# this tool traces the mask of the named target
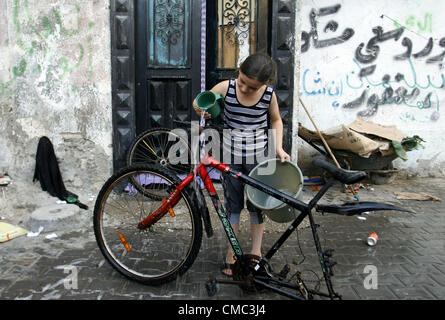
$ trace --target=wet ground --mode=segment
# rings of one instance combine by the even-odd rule
[[[335,291],[348,300],[394,300],[407,299],[440,300],[445,298],[445,210],[442,201],[398,200],[394,192],[426,192],[445,200],[445,183],[443,179],[427,178],[417,178],[408,180],[397,180],[384,185],[372,185],[359,190],[360,201],[383,201],[412,209],[416,214],[394,211],[372,212],[352,217],[314,213],[323,249],[335,249],[333,258],[336,262],[332,279]],[[219,269],[226,249],[226,241],[218,221],[214,220],[215,234],[211,239],[204,236],[200,252],[194,264],[184,276],[173,282],[157,287],[151,287],[134,282],[118,274],[103,257],[95,241],[92,224],[92,209],[94,205],[94,194],[81,195],[81,200],[90,206],[89,211],[77,210],[70,225],[62,224],[60,228],[44,229],[37,237],[22,236],[0,244],[0,300],[48,300],[52,299],[125,300],[230,300],[288,300],[277,293],[265,292],[253,294],[244,292],[236,285],[220,285],[218,293],[209,298],[204,284],[209,275],[220,277]],[[326,290],[324,282],[320,281],[321,271],[315,251],[311,230],[305,220],[301,227],[288,241],[271,262],[273,268],[279,271],[286,262],[291,266],[290,276],[300,270],[308,285]],[[33,210],[56,203],[57,199],[48,196],[36,186],[26,186],[18,182],[14,186],[10,186],[2,203],[2,222],[30,227],[29,221]],[[267,221],[264,239],[264,251],[271,246],[287,226]],[[332,191],[320,202],[325,203],[337,203],[356,200],[337,183]],[[240,242],[249,248],[249,224],[244,215],[241,230]],[[370,232],[376,232],[379,238],[376,246],[371,247],[366,244],[366,238]],[[311,189],[305,186],[303,199],[308,199],[316,193]],[[20,197],[20,187],[33,197]],[[60,204],[62,210],[72,205]],[[213,212],[212,219],[217,218]]]

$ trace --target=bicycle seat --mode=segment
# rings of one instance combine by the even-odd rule
[[[367,176],[366,172],[362,171],[356,171],[348,170],[340,168],[321,158],[317,158],[311,162],[314,165],[322,168],[328,172],[336,179],[341,182],[345,184],[352,184],[357,182],[363,179]]]

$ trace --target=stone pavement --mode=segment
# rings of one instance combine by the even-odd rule
[[[333,248],[335,262],[333,282],[335,290],[348,300],[382,299],[387,300],[412,299],[445,299],[445,212],[443,201],[397,200],[395,191],[426,192],[445,200],[445,179],[431,178],[415,178],[407,180],[397,180],[384,185],[373,185],[358,191],[361,201],[383,201],[413,209],[417,214],[392,211],[373,212],[353,217],[314,213],[315,221],[320,225],[319,232],[323,249]],[[71,225],[62,224],[61,228],[44,229],[40,235],[33,237],[22,236],[0,244],[0,300],[20,299],[27,300],[67,299],[112,300],[118,299],[139,300],[163,300],[167,299],[216,300],[288,300],[284,297],[270,292],[251,294],[244,293],[239,287],[231,285],[221,285],[216,296],[208,298],[204,284],[209,274],[219,277],[219,268],[226,249],[226,241],[218,221],[214,220],[215,236],[209,239],[204,235],[201,250],[194,264],[183,277],[171,283],[157,287],[145,286],[122,277],[105,261],[96,244],[92,226],[92,211],[95,199],[84,200],[90,207],[89,211],[79,210]],[[278,270],[286,263],[292,264],[291,273],[299,268],[310,285],[316,285],[321,274],[314,247],[311,232],[306,223],[296,232],[272,261],[272,266]],[[4,219],[0,221],[24,226],[28,225],[30,204],[14,198],[14,188],[6,194],[6,200],[14,203],[14,213],[2,211]],[[350,194],[345,193],[342,185],[336,184],[320,203],[338,203],[355,200]],[[286,226],[267,221],[263,248],[269,248]],[[241,244],[249,244],[248,222],[245,216],[241,228]],[[375,231],[379,237],[377,245],[370,248],[366,243],[367,234]],[[33,204],[35,209],[45,205],[42,201],[55,202],[54,198],[45,196]],[[36,200],[43,192],[36,186],[31,186],[27,192],[34,192]],[[316,192],[305,186],[303,198],[308,199]],[[57,237],[45,237],[54,233]]]

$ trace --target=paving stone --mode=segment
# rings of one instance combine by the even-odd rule
[[[424,286],[423,289],[434,297],[434,299],[443,300],[445,297],[445,286],[433,286],[435,287],[428,286]],[[423,297],[422,299],[424,299]]]
[[[376,289],[368,289],[363,286],[357,286],[359,285],[353,286],[353,287],[359,298],[359,299],[368,300],[395,300],[399,298],[390,288],[393,286],[389,285],[383,285],[379,284]]]
[[[374,191],[363,190],[360,198],[372,201],[384,201],[417,210],[416,215],[401,212],[385,211],[362,215],[366,220],[330,214],[314,213],[315,222],[319,225],[318,232],[323,249],[335,248],[333,260],[337,261],[332,279],[335,291],[348,300],[443,299],[445,295],[445,210],[442,203],[430,201],[397,200],[393,191],[423,191],[430,185],[437,185],[435,195],[445,200],[445,184],[440,179],[428,179],[397,181],[387,185],[374,186]],[[102,255],[96,243],[91,223],[80,224],[89,226],[71,230],[65,224],[63,230],[54,231],[59,235],[56,239],[44,239],[45,233],[33,239],[20,237],[0,245],[0,299],[47,300],[57,299],[76,300],[180,300],[184,299],[205,300],[287,300],[287,298],[269,291],[252,294],[243,292],[237,285],[219,284],[218,294],[208,298],[204,283],[210,274],[222,279],[219,269],[227,247],[227,241],[213,211],[215,234],[210,240],[204,235],[200,252],[195,262],[185,275],[170,283],[156,287],[143,285],[126,278],[113,269]],[[319,260],[314,245],[311,229],[305,225],[292,235],[269,263],[274,271],[279,271],[286,262],[292,266],[288,278],[303,269],[303,277],[312,287],[322,276]],[[274,244],[286,226],[276,227],[266,223],[266,232],[264,236],[264,251]],[[343,185],[336,185],[325,201],[329,202],[356,201],[342,191]],[[366,266],[376,266],[378,283],[378,289],[365,289]],[[240,242],[247,253],[250,245],[248,218],[243,217],[248,224],[241,227]],[[379,240],[375,247],[369,247],[365,241],[369,232],[378,232]],[[76,268],[77,288],[66,288],[72,266]],[[321,281],[321,290],[327,292],[325,282]]]
[[[404,287],[399,287],[391,286],[390,289],[398,299],[405,300],[429,300],[438,299],[428,290],[421,286],[410,287],[402,286]]]

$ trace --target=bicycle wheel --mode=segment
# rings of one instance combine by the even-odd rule
[[[137,225],[152,212],[159,208],[163,202],[138,191],[133,184],[133,180],[145,179],[144,187],[151,187],[151,192],[165,199],[180,181],[176,176],[161,168],[144,165],[139,165],[125,168],[109,178],[102,188],[95,203],[94,214],[94,230],[97,243],[102,253],[107,260],[115,269],[128,278],[150,285],[157,285],[174,280],[177,276],[182,275],[193,263],[200,249],[202,238],[202,223],[190,188],[186,188],[181,192],[182,198],[173,208],[174,216],[169,213],[165,214],[154,226],[145,230],[140,230]]]
[[[150,129],[140,134],[131,144],[127,156],[127,165],[129,166],[137,164],[156,164],[173,171],[179,175],[186,175],[191,172],[192,168],[191,163],[192,154],[185,129],[182,135],[181,133],[165,128],[156,128],[154,129]]]

